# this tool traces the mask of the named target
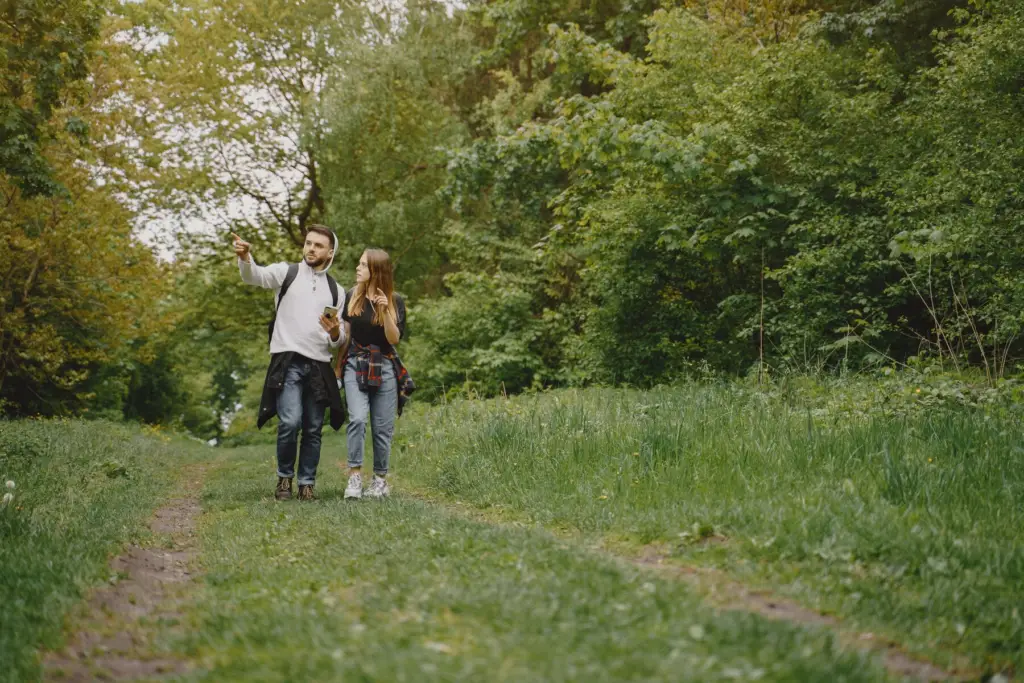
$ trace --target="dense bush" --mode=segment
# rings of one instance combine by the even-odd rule
[[[375,245],[391,251],[400,288],[410,299],[410,337],[404,351],[425,398],[458,387],[488,394],[570,384],[657,384],[696,373],[811,372],[928,365],[956,373],[977,368],[989,383],[1017,373],[1024,346],[1024,255],[1017,234],[1022,217],[1024,5],[1020,0],[800,0],[657,0],[554,4],[533,0],[475,0],[456,10],[433,0],[408,1],[396,15],[328,0],[269,1],[255,11],[187,2],[162,10],[130,3],[111,15],[93,42],[107,57],[79,63],[91,76],[62,82],[64,107],[52,110],[42,150],[68,195],[28,198],[11,170],[0,179],[11,200],[1,222],[0,264],[7,269],[0,335],[0,408],[13,414],[82,412],[185,425],[206,437],[219,437],[266,361],[257,333],[270,311],[268,296],[239,283],[229,252],[228,230],[246,235],[260,261],[296,260],[305,225],[317,220],[334,226],[342,238],[333,273],[347,287],[362,248]],[[210,219],[205,236],[180,239],[174,267],[157,262],[132,235],[131,227],[168,214]],[[192,48],[199,31],[221,60],[213,70],[206,53]],[[285,106],[251,107],[253,88]],[[200,30],[191,18],[199,6],[208,21]]]
[[[495,390],[496,378],[519,387],[573,381],[647,383],[669,380],[702,365],[739,373],[762,360],[780,368],[807,370],[900,364],[928,358],[950,369],[979,366],[990,380],[1009,373],[1021,352],[1022,253],[1014,230],[1021,219],[1019,193],[1022,146],[1012,132],[1023,124],[1019,77],[1024,31],[1021,4],[882,3],[819,7],[823,12],[732,22],[729,13],[703,14],[687,7],[656,11],[647,18],[646,55],[639,56],[572,24],[550,27],[530,54],[545,65],[544,78],[507,78],[489,103],[517,100],[532,105],[454,156],[448,187],[459,235],[470,235],[476,251],[450,250],[454,263],[495,292],[515,280],[507,295],[530,321],[511,326],[477,287],[449,286],[447,302],[427,305],[439,323],[421,328],[431,350],[426,372],[450,377],[449,366]],[[515,347],[521,379],[503,375],[481,343],[494,353]],[[557,318],[567,321],[539,345],[535,321]],[[444,310],[475,311],[475,325],[448,324]],[[770,25],[789,27],[772,35]]]

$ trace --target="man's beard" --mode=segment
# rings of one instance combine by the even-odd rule
[[[314,255],[310,254],[304,255],[304,260],[306,261],[307,265],[314,269],[320,268],[322,266],[328,261],[326,257],[317,259]]]

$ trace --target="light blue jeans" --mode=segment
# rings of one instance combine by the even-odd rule
[[[376,475],[387,475],[396,414],[398,394],[394,366],[390,360],[385,359],[381,368],[381,387],[362,392],[357,383],[354,358],[350,357],[345,364],[343,377],[349,420],[347,428],[348,467],[361,467],[364,459],[364,447],[367,422],[370,423],[373,445],[373,468]]]

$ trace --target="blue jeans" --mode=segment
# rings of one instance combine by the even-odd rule
[[[305,359],[295,359],[286,370],[284,384],[277,397],[277,411],[279,420],[277,442],[278,476],[288,478],[295,476],[296,449],[300,427],[303,435],[299,452],[299,470],[297,482],[300,486],[314,484],[320,458],[322,429],[327,405],[315,402],[310,385],[310,377],[318,370],[313,362]]]
[[[359,389],[356,377],[355,360],[350,357],[346,362],[343,375],[349,420],[347,428],[348,467],[361,467],[363,463],[366,426],[370,422],[373,445],[374,473],[383,476],[387,474],[398,399],[397,384],[393,362],[385,359],[381,367],[381,387],[364,392]]]

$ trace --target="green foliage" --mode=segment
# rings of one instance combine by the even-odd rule
[[[120,416],[132,367],[151,362],[149,341],[168,331],[161,304],[171,272],[135,234],[134,213],[125,197],[148,177],[127,158],[126,122],[131,108],[120,95],[124,84],[135,74],[124,44],[114,38],[120,24],[113,16],[99,25],[99,3],[25,3],[5,4],[6,10],[22,12],[1,29],[8,32],[27,22],[17,34],[18,48],[10,48],[3,74],[8,79],[25,78],[22,87],[39,89],[31,103],[46,114],[36,121],[38,153],[48,166],[51,180],[63,189],[59,194],[26,188],[26,177],[11,169],[0,169],[3,208],[0,217],[0,412],[17,415],[83,413],[109,417]],[[28,69],[29,62],[40,71],[30,77],[18,69]],[[32,155],[19,153],[26,162]]]
[[[618,383],[649,386],[696,373],[858,370],[931,364],[955,374],[980,367],[991,387],[1014,373],[1024,350],[1020,178],[1024,7],[1020,2],[813,0],[475,1],[459,8],[434,0],[370,7],[328,0],[220,2],[120,3],[104,23],[94,26],[92,3],[27,3],[33,31],[8,32],[4,73],[15,107],[39,110],[32,135],[10,138],[34,144],[69,193],[52,202],[27,196],[24,174],[7,168],[0,267],[7,268],[0,350],[0,399],[21,412],[91,411],[187,424],[206,437],[218,438],[265,360],[255,340],[269,308],[267,297],[240,285],[227,257],[227,228],[254,242],[259,260],[295,259],[294,247],[310,221],[327,222],[341,237],[334,273],[345,286],[361,250],[374,245],[390,251],[414,318],[407,353],[424,396],[437,396],[454,386],[487,394],[569,384]],[[81,287],[63,312],[24,307],[25,284],[55,276],[72,256],[60,250],[70,235],[82,236],[84,253],[108,245],[95,277],[146,280],[146,293]],[[206,220],[218,235],[186,236],[177,243],[175,269],[160,269],[129,236],[130,226],[169,216]],[[117,269],[108,248],[115,233],[131,245],[131,276]],[[107,329],[70,317],[89,300]],[[71,27],[53,43],[44,29],[59,18]],[[142,398],[146,382],[164,383],[160,402]],[[43,244],[61,258],[32,267]],[[146,300],[159,300],[157,317],[138,313]],[[58,51],[70,35],[81,39],[74,50]],[[22,82],[31,65],[41,76]]]
[[[304,220],[316,218],[335,226],[342,240],[337,260],[341,282],[365,246],[384,246],[396,261],[399,288],[409,294],[413,321],[406,355],[426,397],[458,387],[486,394],[591,382],[652,385],[695,373],[857,369],[933,363],[954,372],[981,366],[990,384],[1012,373],[1021,353],[1021,250],[1014,239],[1020,146],[1011,143],[1021,122],[1016,81],[1021,28],[1020,3],[989,7],[960,1],[866,2],[858,0],[545,3],[529,0],[471,3],[457,10],[429,0],[409,4],[401,14],[366,15],[319,0],[285,6],[271,28],[265,6],[237,12],[196,0],[166,11],[149,4],[138,24],[168,33],[169,41],[138,55],[164,113],[145,146],[167,164],[164,176],[185,204],[236,202],[246,195],[260,216],[243,230],[265,254],[283,254]],[[252,354],[242,337],[260,309],[228,276],[217,281],[226,305],[206,301],[202,285],[183,291],[182,310],[197,304],[193,322],[220,332],[195,334],[182,348],[229,348],[241,360]],[[207,396],[239,396],[230,372],[195,366]],[[167,135],[180,114],[197,127],[219,120],[204,138],[169,147]],[[256,107],[244,99],[255,82],[294,106]],[[216,60],[188,50],[196,30],[218,46]],[[189,252],[205,260],[221,246],[191,245]],[[331,29],[315,23],[328,10],[342,12]],[[274,47],[290,46],[285,64]],[[296,35],[318,36],[300,47]]]
[[[86,77],[99,33],[105,3],[99,0],[17,0],[0,6],[0,127],[0,173],[8,177],[25,196],[52,195],[63,189],[44,150],[52,131],[48,130],[48,124],[55,111],[60,108],[68,94],[68,85]],[[81,118],[70,118],[65,123],[66,130],[80,137],[89,129]]]
[[[165,324],[158,302],[167,285],[168,269],[157,262],[151,250],[134,238],[127,211],[107,192],[97,191],[83,163],[78,167],[80,148],[65,139],[68,148],[51,149],[52,157],[60,160],[58,177],[71,195],[28,198],[0,178],[0,190],[7,193],[8,203],[0,218],[0,268],[6,273],[0,288],[0,410],[14,414],[59,414],[87,409],[94,396],[89,380],[93,374],[117,375],[116,366],[146,356],[141,344],[133,350],[129,343],[159,333]]]
[[[160,186],[147,195],[156,206],[173,212],[199,214],[221,231],[245,232],[248,238],[283,236],[297,246],[303,243],[307,224],[324,220],[326,198],[320,172],[328,150],[325,99],[337,65],[358,57],[367,42],[382,41],[392,20],[386,11],[376,15],[361,4],[328,0],[251,0],[229,3],[207,0],[176,3],[147,2],[128,9],[137,38],[136,59],[141,71],[134,97],[149,115],[140,130],[140,162],[160,166]]]
[[[963,3],[835,3],[782,6],[768,2],[753,4],[745,20],[738,4],[723,2],[653,12],[647,19],[646,58],[619,48],[592,25],[551,27],[534,58],[545,63],[545,78],[531,77],[529,94],[512,75],[489,103],[497,106],[515,95],[530,106],[509,112],[521,120],[502,123],[454,157],[448,189],[458,233],[466,243],[491,245],[484,260],[480,249],[450,252],[452,262],[472,272],[510,271],[536,281],[533,309],[572,318],[554,360],[583,366],[576,379],[639,383],[666,381],[705,365],[739,373],[759,360],[782,367],[864,367],[928,357],[953,369],[980,365],[990,380],[1007,374],[1020,353],[1020,247],[1014,240],[1020,147],[1010,131],[1021,126],[1016,80],[1021,6],[970,8]],[[541,258],[523,270],[521,252],[538,248]],[[437,339],[438,363],[447,362],[445,344]]]
[[[345,271],[345,281],[351,281],[351,274],[364,248],[372,246],[387,250],[392,256],[401,290],[413,295],[437,289],[440,279],[436,270],[444,258],[441,227],[447,206],[437,192],[447,180],[447,149],[464,144],[468,138],[467,124],[456,114],[460,103],[459,87],[467,77],[471,52],[470,34],[461,26],[452,24],[444,6],[433,1],[408,4],[402,30],[394,42],[354,49],[342,72],[328,84],[324,97],[324,117],[329,122],[321,165],[327,219],[338,235],[342,247],[336,261]]]
[[[178,424],[204,439],[220,439],[242,403],[245,411],[254,414],[260,395],[246,397],[245,386],[258,380],[261,388],[269,357],[265,327],[274,310],[274,296],[270,291],[245,285],[240,279],[237,262],[230,250],[230,241],[215,238],[196,240],[191,244],[192,258],[179,264],[173,294],[167,299],[168,314],[174,321],[174,331],[164,337],[160,355],[167,359],[158,380],[170,383],[177,395],[177,400],[162,399],[158,400],[161,416],[157,422]],[[260,263],[298,260],[300,254],[284,235],[278,233],[278,241],[258,243],[253,247],[253,257]]]
[[[182,378],[175,373],[176,368],[166,349],[156,349],[151,362],[138,365],[133,371],[128,384],[124,405],[124,417],[131,420],[137,420],[151,424],[172,421],[183,407],[185,396],[182,386]]]
[[[421,368],[416,380],[433,391],[456,390],[493,394],[540,387],[565,381],[559,370],[559,341],[565,331],[563,321],[552,311],[535,310],[531,279],[500,271],[492,275],[461,272],[448,276],[445,283],[456,295],[439,299],[427,300],[410,312],[410,327],[415,336],[409,353],[402,355],[410,367]]]

